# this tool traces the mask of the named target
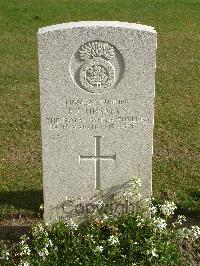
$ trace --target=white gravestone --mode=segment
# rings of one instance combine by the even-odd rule
[[[144,198],[151,195],[152,186],[151,181],[152,167],[153,134],[154,112],[155,71],[156,59],[156,32],[152,27],[136,24],[121,22],[109,22],[80,22],[55,25],[39,29],[38,34],[41,107],[42,144],[43,164],[43,179],[45,212],[44,217],[47,222],[57,219],[65,219],[65,213],[61,210],[59,214],[53,210],[63,202],[66,197],[81,198],[86,201],[100,190],[106,193],[114,193],[130,182],[134,176],[140,177],[142,182],[141,193]]]

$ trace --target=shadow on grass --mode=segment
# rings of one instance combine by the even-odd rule
[[[23,191],[8,191],[0,192],[0,205],[4,205],[11,206],[19,210],[20,209],[29,210],[34,212],[38,211],[40,206],[43,202],[43,195],[42,190],[25,190]]]
[[[200,203],[200,190],[196,189],[188,189],[187,192],[188,198],[188,202],[184,203],[182,207],[182,204],[177,204],[178,209],[177,212],[177,213],[187,215],[191,217],[196,216],[199,220],[199,224],[200,222],[200,207],[199,209]],[[192,208],[190,207],[191,205],[192,207]],[[185,204],[185,208],[184,206]]]
[[[197,203],[198,201],[200,205],[200,190],[196,189],[196,190],[193,189],[192,191],[191,188],[188,192],[188,193],[192,199],[196,201]]]

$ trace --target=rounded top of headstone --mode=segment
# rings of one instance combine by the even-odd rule
[[[38,33],[39,34],[43,34],[48,32],[57,31],[68,29],[79,28],[84,28],[103,27],[122,28],[139,30],[140,31],[144,31],[149,32],[156,33],[156,31],[153,27],[140,24],[136,23],[132,23],[115,21],[81,21],[79,22],[75,22],[65,23],[39,28]]]

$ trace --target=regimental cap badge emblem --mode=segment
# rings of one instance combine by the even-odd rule
[[[81,46],[76,53],[71,62],[71,73],[72,77],[76,84],[84,90],[91,93],[103,93],[108,91],[112,89],[116,84],[121,76],[124,69],[124,66],[122,57],[118,50],[112,45],[107,42],[99,41],[91,41],[81,45]]]
[[[88,91],[92,93],[101,93],[106,91],[114,85],[115,77],[115,71],[114,67],[109,60],[116,55],[113,48],[110,44],[98,41],[95,42],[90,42],[82,46],[79,51],[81,60],[85,61],[80,71],[80,81],[84,88]]]

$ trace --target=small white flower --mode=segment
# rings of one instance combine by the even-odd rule
[[[99,207],[101,208],[102,206],[103,208],[104,202],[101,200],[97,201],[94,203]]]
[[[44,248],[44,253],[47,257],[49,253],[47,249],[47,248]]]
[[[132,185],[137,188],[140,187],[141,187],[141,181],[140,177],[136,176],[138,177],[134,177],[132,181]]]
[[[151,208],[151,214],[154,215],[156,214],[157,210],[157,208],[156,207],[152,205]]]
[[[22,239],[19,244],[23,246],[25,244],[25,240],[23,239]]]
[[[49,246],[52,247],[53,245],[52,241],[50,239],[49,241]]]
[[[139,227],[144,223],[144,219],[138,216],[136,222],[137,220],[137,226],[139,226]]]
[[[10,253],[8,252],[10,251],[3,251],[3,254],[2,254],[5,259],[8,260],[9,260]]]
[[[95,249],[96,252],[100,252],[100,254],[103,250],[103,247],[101,246],[97,246]]]
[[[192,238],[197,239],[200,237],[200,227],[198,226],[191,226],[191,234],[190,234]]]
[[[123,194],[123,196],[127,198],[128,197],[134,196],[132,195],[134,194],[130,191],[125,191]]]
[[[178,219],[177,217],[178,221],[182,221],[180,222],[185,221],[186,221],[186,217],[183,215],[178,215]]]
[[[21,240],[19,244],[22,246],[25,244],[26,244],[26,242],[28,238],[28,236],[27,238],[24,234],[20,239]]]
[[[92,242],[92,243],[96,243],[95,242],[93,235],[88,235],[88,239],[89,237]]]
[[[45,248],[52,247],[53,245],[52,241],[50,240],[52,239],[47,238],[45,239],[44,240]]]
[[[44,224],[37,224],[37,225],[33,227],[33,234],[36,236],[40,236],[38,235],[45,234],[46,236],[47,232],[45,232],[43,225]]]
[[[110,239],[109,237],[108,241],[111,245],[115,245],[119,244],[119,241],[117,236],[112,236],[114,235],[110,236]]]
[[[69,221],[69,226],[75,229],[76,230],[78,228],[78,224],[74,221],[73,220],[71,217]]]
[[[157,255],[156,250],[154,247],[151,252],[153,257],[158,257],[158,253]]]
[[[182,225],[183,222],[186,221],[186,217],[182,215],[179,215],[177,218],[177,224]]]
[[[26,261],[21,261],[19,265],[20,266],[29,266],[30,264]]]
[[[157,218],[154,217],[152,220],[153,224],[155,227],[155,229],[157,229],[161,231],[165,229],[166,229],[167,225],[165,220],[159,217]]]
[[[174,214],[175,209],[177,208],[174,202],[165,201],[165,204],[161,205],[160,206],[161,212],[167,217]]]
[[[172,224],[173,227],[176,227],[178,225],[182,225],[185,220],[186,222],[186,217],[183,215],[178,215],[177,220],[173,223]]]
[[[44,260],[49,254],[48,249],[46,248],[41,249],[43,250],[38,251],[39,256],[43,258]]]
[[[7,257],[9,256],[9,252],[7,251],[5,254],[6,258]]]
[[[39,208],[39,210],[44,210],[44,205],[42,203]]]
[[[31,251],[30,250],[28,245],[26,244],[25,243],[22,247],[22,250],[20,254],[20,255],[24,256],[22,255],[28,255],[29,256]]]

